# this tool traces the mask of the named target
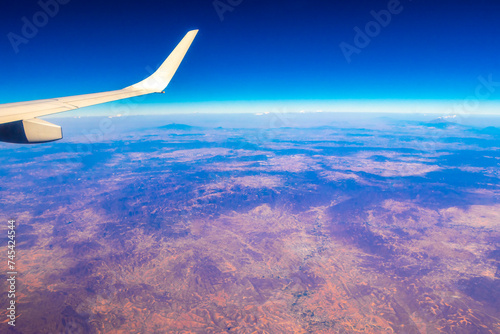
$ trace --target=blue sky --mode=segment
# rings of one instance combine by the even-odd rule
[[[217,11],[213,1],[152,1],[40,0],[44,3],[59,1],[58,12],[39,28],[37,33],[15,48],[12,44],[13,34],[23,37],[23,16],[32,24],[43,8],[38,1],[12,2],[0,12],[1,103],[47,98],[118,89],[138,81],[148,75],[147,66],[156,68],[189,29],[199,28],[200,32],[179,71],[167,89],[167,94],[149,97],[144,103],[154,105],[239,101],[254,103],[260,101],[315,101],[364,101],[377,100],[412,101],[419,100],[464,101],[475,93],[482,77],[489,85],[480,89],[481,100],[500,101],[500,3],[496,1],[395,1],[280,1],[222,0],[216,3],[226,12]],[[356,26],[365,34],[368,25],[371,29],[369,39],[356,44]],[[348,62],[341,48],[341,43],[357,48]],[[386,19],[383,26],[375,23],[374,12]],[[390,11],[390,23],[385,15],[381,11]]]

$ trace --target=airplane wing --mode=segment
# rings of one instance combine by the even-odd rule
[[[152,93],[162,93],[171,80],[199,30],[193,30],[188,32],[182,40],[158,69],[149,77],[135,84],[119,90],[59,98],[4,104],[0,104],[0,141],[15,143],[40,143],[62,139],[62,132],[61,127],[36,118],[38,117],[72,110],[84,107]]]

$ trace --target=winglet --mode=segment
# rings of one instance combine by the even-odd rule
[[[140,82],[126,88],[145,91],[151,93],[162,93],[171,80],[183,59],[199,30],[193,30],[188,32],[182,40],[164,62],[152,75]]]

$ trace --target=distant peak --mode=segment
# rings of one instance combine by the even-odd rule
[[[500,128],[492,126],[490,126],[485,128],[481,130],[480,129],[480,133],[494,136],[500,136]]]
[[[160,129],[171,130],[183,130],[187,131],[197,129],[197,127],[192,126],[184,124],[170,123],[172,124],[164,125],[166,126],[161,126]]]

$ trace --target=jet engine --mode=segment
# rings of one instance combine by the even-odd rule
[[[39,119],[33,118],[35,119],[23,120],[2,124],[0,124],[0,141],[21,144],[30,144],[50,142],[62,139],[62,130],[60,126]]]

